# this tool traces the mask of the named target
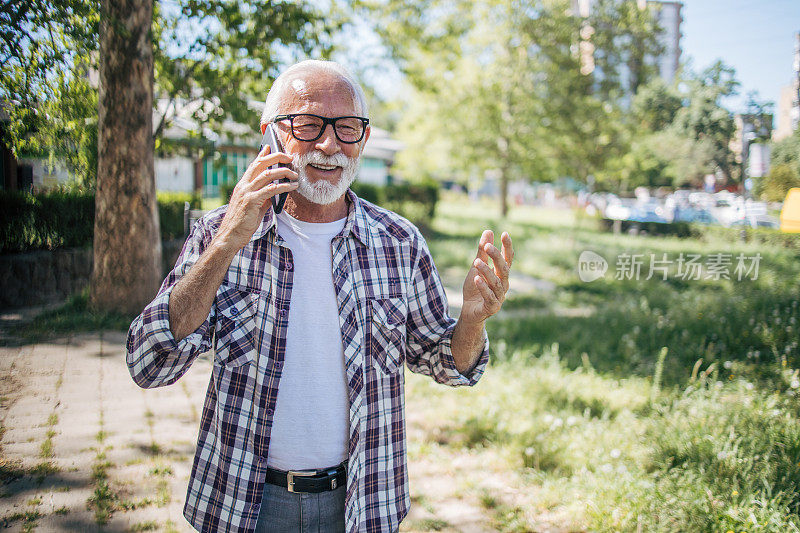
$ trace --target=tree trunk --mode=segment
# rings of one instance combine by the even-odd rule
[[[510,170],[509,142],[504,136],[498,139],[499,156],[500,162],[500,199],[501,217],[506,218],[508,214],[508,185]]]
[[[92,307],[98,310],[138,314],[157,292],[161,276],[161,245],[155,188],[152,125],[152,102],[153,98],[152,1],[122,0],[101,0],[98,166],[94,244],[94,262],[90,300]]]

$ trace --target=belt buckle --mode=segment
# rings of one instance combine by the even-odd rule
[[[294,477],[312,477],[317,475],[317,471],[293,471],[289,470],[287,474],[288,487],[287,488],[290,493],[305,493],[303,492],[299,492],[294,490]]]

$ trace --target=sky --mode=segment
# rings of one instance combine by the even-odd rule
[[[681,47],[683,51],[682,61],[691,60],[692,68],[698,70],[710,65],[718,58],[736,69],[737,79],[741,82],[740,95],[725,103],[732,111],[742,111],[748,91],[758,91],[760,100],[774,102],[776,112],[781,88],[791,83],[793,55],[796,40],[795,34],[800,31],[800,0],[684,0]]]
[[[781,88],[790,84],[796,32],[800,32],[800,0],[683,0],[682,16],[681,61],[687,62],[692,70],[701,70],[719,59],[736,69],[736,78],[742,83],[738,95],[725,101],[724,105],[734,112],[743,111],[747,94],[757,90],[759,100],[774,103],[776,113]],[[372,57],[366,63],[374,65],[384,64],[383,68],[374,67],[370,73],[377,90],[384,98],[396,96],[401,77],[394,66],[387,66],[385,61]],[[378,39],[361,20],[357,25],[361,43],[356,54],[351,55],[345,62],[369,51],[376,55],[381,48]]]

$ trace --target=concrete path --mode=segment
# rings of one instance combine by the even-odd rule
[[[143,391],[132,382],[125,363],[125,334],[120,332],[103,332],[14,347],[0,347],[0,526],[14,531],[155,531],[176,532],[193,531],[181,514],[195,446],[201,410],[211,369],[209,355],[201,356],[185,376],[172,386]],[[484,476],[480,462],[445,448],[410,459],[409,469],[413,503],[411,511],[400,531],[459,531],[479,533],[492,530],[490,519],[475,499],[466,502],[460,483],[468,477]],[[407,397],[409,439],[422,438],[420,427],[436,423],[416,415],[415,403],[426,399]],[[428,379],[415,376],[408,379]]]
[[[107,332],[0,350],[0,422],[3,428],[0,443],[0,522],[13,530],[66,531],[192,531],[181,512],[199,424],[199,414],[211,369],[208,357],[201,358],[179,382],[171,387],[145,391],[133,384],[124,361],[124,333]]]

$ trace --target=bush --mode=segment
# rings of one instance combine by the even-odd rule
[[[225,205],[226,204],[230,203],[230,199],[236,184],[235,181],[231,183],[224,183],[219,186],[219,191],[220,197]]]
[[[355,182],[351,188],[359,197],[393,211],[407,218],[415,224],[422,227],[428,227],[435,215],[436,205],[439,199],[439,187],[437,183],[431,182],[408,184],[394,184],[381,187],[371,184]]]
[[[75,191],[54,190],[54,191],[33,195],[16,192],[0,191],[0,252],[7,252],[91,245],[93,237],[95,204],[94,194]]]
[[[0,253],[20,252],[32,250],[92,246],[94,229],[95,197],[93,192],[58,189],[33,195],[19,192],[0,191]],[[183,214],[186,201],[194,208],[200,208],[200,196],[185,193],[160,193],[158,199],[162,240],[182,238],[184,234]]]
[[[683,222],[639,222],[627,220],[621,220],[621,231],[626,233],[633,227],[652,236],[671,236],[690,239],[700,239],[706,242],[712,242],[718,240],[730,242],[737,242],[742,239],[742,226],[729,227]],[[752,228],[747,227],[745,233],[747,242],[791,248],[800,249],[800,235],[782,232],[776,228],[768,228],[764,227]],[[597,220],[601,230],[612,231],[615,220],[602,218]]]
[[[195,209],[201,209],[201,198],[198,194],[167,192],[162,193],[158,193],[158,205],[160,221],[160,228],[161,238],[164,240],[183,238],[185,234],[184,221],[184,211],[186,202],[190,203],[190,208]]]
[[[800,187],[800,177],[790,165],[786,164],[776,164],[767,176],[760,178],[756,181],[756,195],[765,201],[776,202],[783,202],[789,190],[794,187]]]
[[[376,185],[367,183],[355,182],[350,187],[356,195],[363,199],[375,204],[378,205],[383,202],[383,196],[381,188]]]

